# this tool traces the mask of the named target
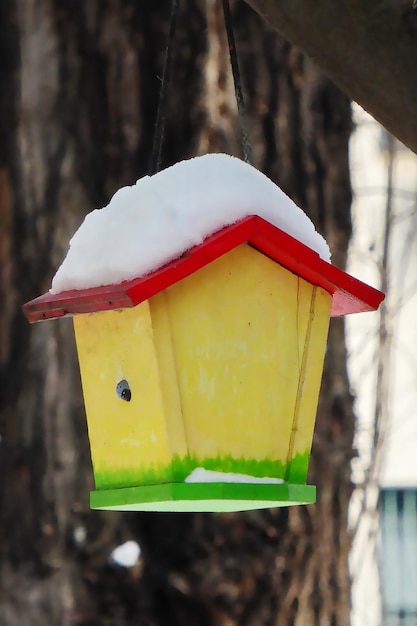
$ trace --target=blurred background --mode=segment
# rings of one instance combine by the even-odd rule
[[[351,556],[351,573],[353,589],[353,623],[358,626],[381,623],[387,626],[416,626],[417,619],[417,351],[417,156],[394,138],[357,105],[353,105],[354,130],[350,144],[350,160],[354,197],[352,213],[354,227],[349,252],[348,270],[373,284],[380,284],[387,296],[380,314],[347,317],[348,362],[351,388],[356,397],[355,411],[358,418],[355,439],[358,456],[352,463],[353,475],[356,487],[350,509],[353,541]]]
[[[51,279],[66,253],[69,239],[91,209],[106,205],[115,191],[149,173],[157,106],[169,29],[169,0],[12,0],[0,3],[0,400],[0,626],[186,625],[191,626],[344,626],[350,624],[352,590],[356,624],[378,625],[386,611],[381,600],[382,537],[379,530],[381,467],[402,465],[402,448],[417,437],[407,431],[415,404],[415,322],[409,304],[415,291],[416,165],[406,152],[350,102],[300,51],[286,42],[241,0],[231,3],[255,166],[262,170],[303,208],[330,244],[334,264],[345,269],[350,246],[349,271],[377,287],[389,288],[389,299],[381,312],[348,326],[348,345],[343,320],[332,319],[309,476],[318,489],[318,505],[232,514],[162,514],[89,511],[88,497],[94,486],[71,319],[29,326],[20,305],[49,289]],[[221,151],[243,157],[221,3],[215,0],[181,0],[173,72],[169,89],[162,167],[201,153]],[[390,519],[399,520],[410,497],[394,497]],[[401,428],[391,417],[399,395],[403,399]],[[404,490],[404,475],[394,473],[385,485]],[[384,457],[383,443],[395,438],[406,437]],[[394,618],[404,619],[406,609],[396,604]],[[404,536],[403,527],[396,522],[391,537]],[[407,528],[414,528],[416,511],[410,514]],[[355,194],[353,206],[349,145]]]

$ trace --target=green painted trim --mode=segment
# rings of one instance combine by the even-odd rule
[[[284,463],[278,460],[266,459],[261,460],[253,459],[249,459],[242,457],[237,458],[230,455],[199,459],[194,456],[190,457],[190,461],[193,469],[197,467],[202,467],[207,470],[245,474],[259,478],[267,477],[271,477],[284,479],[286,467]],[[182,478],[183,481],[188,474]]]
[[[131,468],[119,470],[108,468],[100,468],[100,470],[94,472],[95,483],[96,489],[100,490],[105,489],[131,487],[138,485],[156,484],[173,481],[173,476],[170,466],[166,466],[162,465],[145,468],[141,467],[137,468]]]
[[[293,459],[289,461],[287,471],[286,480],[292,483],[301,484],[305,484],[307,477],[308,470],[310,458],[310,453],[309,451],[302,454],[297,454]]]
[[[315,503],[316,487],[307,485],[285,484],[204,483],[167,483],[165,484],[98,491],[90,492],[90,506],[94,509],[134,511],[196,512],[228,512],[287,506],[299,504]]]
[[[117,470],[102,466],[94,471],[96,488],[99,490],[104,489],[130,487],[141,485],[149,485],[162,483],[181,482],[197,467],[203,467],[207,470],[237,473],[241,473],[260,478],[264,477],[285,478],[286,470],[285,464],[278,460],[266,459],[262,460],[239,458],[235,458],[230,455],[199,459],[195,456],[188,456],[181,458],[175,455],[170,464],[153,466],[146,468],[140,466],[136,468]]]

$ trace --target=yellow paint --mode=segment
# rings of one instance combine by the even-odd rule
[[[100,476],[110,470],[131,474],[134,484],[134,470],[146,469],[170,462],[170,456],[164,412],[164,406],[148,301],[132,309],[109,311],[73,317],[79,358],[94,470],[98,488],[100,488]],[[131,402],[125,402],[116,395],[116,384],[122,379],[128,379],[132,395]]]
[[[201,458],[228,455],[257,459],[272,458],[286,462],[296,402],[298,383],[313,287],[249,246],[242,245],[166,291],[178,377],[186,435],[190,452]],[[316,405],[310,411],[315,416]]]
[[[170,324],[166,303],[166,297],[164,292],[153,297],[149,302],[154,332],[154,342],[159,370],[161,387],[170,451],[172,455],[184,456],[188,453],[185,434],[177,376],[177,366],[172,342]]]
[[[310,452],[314,427],[325,353],[332,301],[331,295],[320,287],[313,287],[312,295],[308,317],[308,325],[301,367],[298,392],[288,456],[289,461],[298,454]]]
[[[189,456],[197,460],[226,458],[281,462],[283,479],[293,458],[309,451],[311,446],[332,296],[290,272],[245,243],[135,308],[75,316],[74,320],[93,462],[97,489],[175,480],[169,463]],[[116,384],[124,378],[129,382],[132,398],[129,403],[116,396]]]

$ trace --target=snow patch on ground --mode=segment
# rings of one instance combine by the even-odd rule
[[[140,547],[136,541],[130,540],[116,547],[112,552],[110,556],[110,561],[122,567],[133,567],[137,562],[140,556],[141,552]]]

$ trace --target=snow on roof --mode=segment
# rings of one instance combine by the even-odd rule
[[[323,237],[316,232],[313,223],[305,214],[282,190],[263,174],[247,163],[225,154],[209,154],[180,162],[152,176],[140,178],[134,186],[120,188],[105,208],[92,210],[71,239],[67,255],[52,281],[51,293],[115,284],[148,274],[181,255],[213,233],[250,215],[258,215],[297,239],[315,251],[326,261],[330,261],[329,247]]]

